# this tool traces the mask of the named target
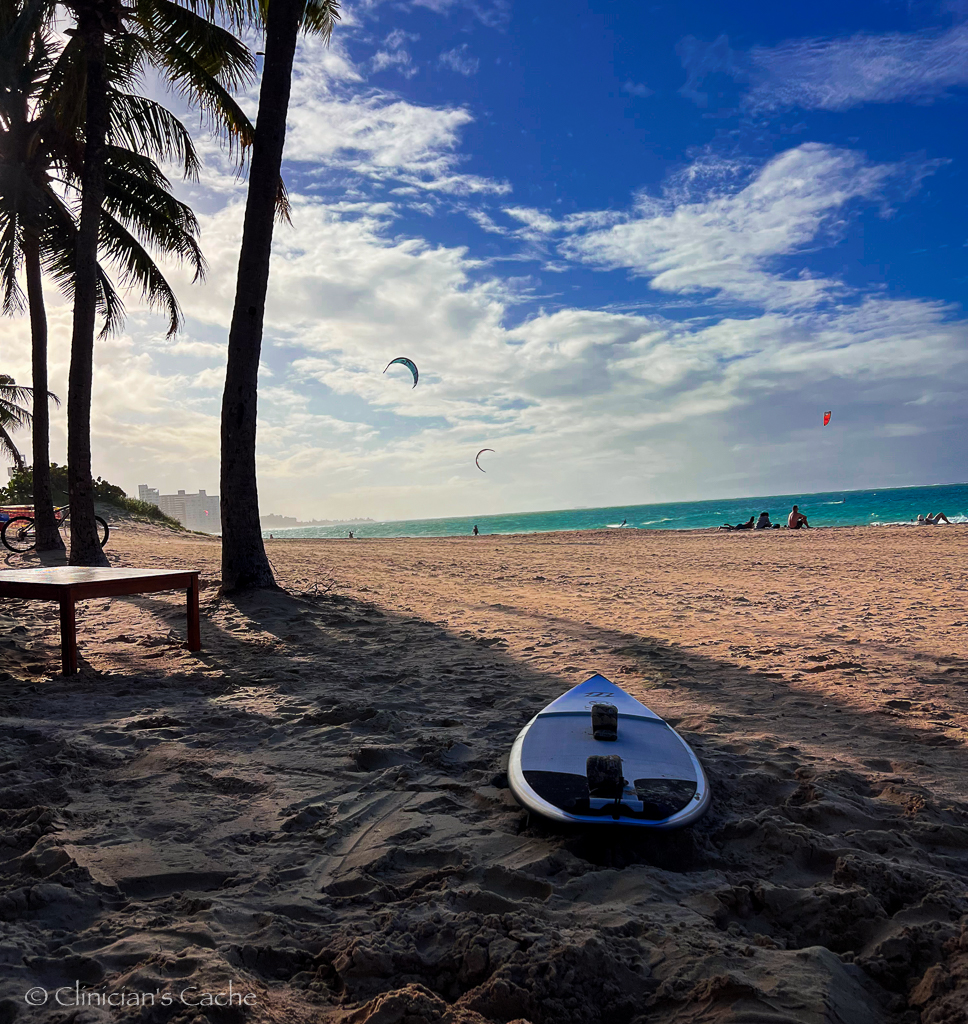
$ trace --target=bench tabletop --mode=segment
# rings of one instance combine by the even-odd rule
[[[38,584],[52,586],[67,586],[107,582],[138,581],[142,580],[160,582],[159,577],[168,577],[177,578],[192,575],[198,575],[199,570],[142,569],[136,568],[109,568],[74,566],[55,566],[18,570],[0,571],[0,590],[7,584]]]

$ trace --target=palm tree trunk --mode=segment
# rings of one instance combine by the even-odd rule
[[[36,551],[64,551],[65,547],[54,516],[51,486],[49,448],[49,408],[47,363],[48,331],[42,284],[42,273],[38,238],[32,231],[25,231],[23,242],[24,260],[31,327],[33,407],[32,430],[34,520],[36,533]]]
[[[234,311],[230,331],[221,423],[221,453],[222,591],[226,593],[276,586],[265,551],[259,517],[256,469],[257,387],[273,228],[281,170],[294,55],[305,0],[272,0],[268,9],[264,63],[241,246]]]
[[[109,564],[99,544],[95,517],[91,459],[90,427],[93,380],[93,357],[96,314],[98,237],[105,186],[104,162],[108,112],[104,66],[105,50],[105,31],[97,12],[85,6],[78,14],[77,29],[85,44],[87,64],[85,146],[81,185],[82,193],[81,211],[76,244],[76,270],[74,290],[73,329],[68,395],[68,479],[71,510],[70,565],[105,566]]]

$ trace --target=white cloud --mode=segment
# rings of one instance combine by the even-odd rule
[[[400,0],[400,6],[424,7],[437,14],[448,15],[456,10],[463,9],[468,10],[486,26],[499,29],[505,27],[510,19],[511,4],[509,0],[450,0]],[[376,7],[382,0],[362,0],[366,6]]]
[[[555,219],[537,209],[524,207],[505,207],[504,212],[540,234],[549,234],[558,230],[561,226]]]
[[[441,53],[438,59],[439,64],[465,76],[473,76],[479,69],[480,63],[479,58],[468,56],[469,45],[465,43],[458,47]]]
[[[384,48],[377,51],[370,63],[373,71],[379,71],[394,67],[406,78],[413,77],[417,72],[417,68],[413,64],[412,57],[405,45],[408,40],[417,40],[420,36],[397,29],[388,34],[384,41]]]
[[[901,173],[897,166],[869,164],[857,153],[810,142],[775,157],[741,188],[734,188],[732,164],[712,174],[707,165],[697,178],[695,165],[673,180],[662,199],[641,194],[632,213],[620,222],[578,234],[563,243],[562,250],[570,256],[607,268],[627,268],[637,275],[649,277],[652,288],[673,293],[715,292],[767,308],[811,306],[841,290],[838,282],[809,275],[805,270],[785,275],[772,270],[779,257],[791,257],[823,236],[835,235],[843,226],[852,200],[879,198],[888,179]]]
[[[362,71],[351,62],[344,48],[325,46],[318,38],[301,38],[295,58],[285,155],[287,163],[311,165],[317,177],[339,171],[348,172],[376,182],[420,192],[435,192],[454,195],[509,193],[510,185],[461,171],[462,157],[458,149],[462,129],[474,121],[471,112],[463,107],[418,105],[387,91],[364,86]],[[376,70],[394,67],[407,77],[417,72],[405,44],[419,37],[398,29],[389,33],[369,66]],[[452,51],[458,58],[465,53],[462,46]]]
[[[763,110],[795,105],[807,109],[844,110],[859,104],[907,101],[926,102],[944,95],[955,87],[968,85],[968,25],[961,24],[943,32],[859,34],[846,38],[829,40],[812,39],[791,41],[774,48],[755,48],[749,52],[752,85],[748,98],[749,105]]]
[[[773,47],[755,47],[746,52],[732,49],[725,34],[709,44],[688,36],[676,47],[689,78],[679,92],[704,107],[709,99],[701,87],[708,76],[721,72],[750,85],[743,105],[761,111],[792,107],[841,111],[865,103],[915,102],[926,103],[949,94],[952,89],[968,85],[968,24],[957,24],[950,29],[907,33],[862,33],[834,39],[794,39]]]
[[[291,178],[293,171],[332,183],[339,182],[345,196],[371,196],[375,188],[388,187],[400,194],[501,195],[510,192],[510,184],[461,171],[465,158],[459,151],[462,131],[475,120],[465,107],[420,105],[406,100],[389,90],[369,87],[365,72],[395,68],[407,77],[417,72],[405,43],[417,35],[397,30],[388,34],[374,57],[360,66],[350,58],[345,40],[337,34],[329,47],[317,37],[301,37],[296,52],[286,140],[284,175]],[[246,187],[234,164],[217,141],[200,132],[195,144],[206,165],[203,183],[177,185],[178,191],[198,212],[210,212],[243,195]],[[258,86],[239,100],[253,120],[258,107]],[[158,98],[171,102],[159,85]]]
[[[628,79],[622,86],[622,91],[639,98],[646,98],[654,94],[654,90],[642,83],[636,83]]]
[[[317,172],[343,169],[375,180],[398,182],[423,190],[435,190],[447,193],[488,192],[499,194],[509,191],[509,185],[459,172],[461,158],[456,151],[461,129],[472,122],[472,115],[464,108],[419,106],[382,91],[348,92],[333,87],[329,80],[321,80],[311,65],[301,61],[295,78],[286,147],[286,161],[313,164]]]

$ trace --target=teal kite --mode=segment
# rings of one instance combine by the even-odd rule
[[[386,371],[392,364],[399,363],[407,367],[412,373],[414,382],[413,387],[417,387],[418,377],[418,369],[415,363],[407,357],[397,357],[389,362],[383,372],[386,373]]]

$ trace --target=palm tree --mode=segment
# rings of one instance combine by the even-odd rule
[[[90,420],[93,374],[93,352],[98,300],[97,258],[102,238],[102,208],[107,194],[108,138],[111,125],[111,68],[121,69],[133,83],[149,64],[157,68],[172,86],[188,96],[233,138],[244,146],[252,140],[252,128],[228,91],[246,81],[255,68],[249,50],[232,34],[196,12],[201,8],[214,16],[222,6],[240,7],[239,0],[182,0],[182,4],[166,0],[62,0],[75,17],[74,37],[84,60],[84,151],[80,182],[81,204],[75,243],[73,328],[68,399],[68,457],[72,528],[71,564],[102,565],[103,553],[98,542],[94,513],[90,441]]]
[[[228,358],[221,416],[221,467],[220,490],[222,534],[222,592],[275,587],[272,570],[265,553],[259,516],[255,455],[258,376],[273,227],[280,177],[294,57],[299,28],[330,37],[340,7],[335,0],[269,0],[265,31],[265,53],[237,279],[237,289],[229,337]]]
[[[34,495],[39,550],[64,547],[50,501],[48,405],[40,398],[47,390],[47,326],[42,287],[42,269],[47,269],[69,295],[76,290],[77,223],[70,203],[82,174],[82,128],[76,96],[83,83],[82,55],[73,40],[59,52],[46,30],[47,11],[41,3],[26,1],[0,11],[0,175],[0,268],[4,313],[17,312],[23,305],[16,274],[22,260],[25,271],[31,322],[35,406],[33,439]],[[146,151],[164,158],[178,157],[190,176],[199,167],[189,134],[171,113],[152,101],[113,89],[115,79],[124,77],[123,62],[115,58],[109,100],[109,132],[105,141],[104,196],[99,233],[100,248],[119,269],[124,283],[138,285],[146,298],[168,314],[170,335],[179,327],[181,315],[175,295],[143,245],[190,262],[199,278],[205,268],[196,239],[198,224],[190,209],[172,197],[169,183]],[[102,266],[95,263],[96,303],[108,332],[121,326],[123,306]]]
[[[29,206],[23,182],[12,180],[11,168],[25,163],[32,136],[29,126],[30,95],[33,85],[50,68],[43,37],[33,33],[35,41],[31,42],[20,10],[12,5],[2,8],[2,42],[0,46],[0,79],[4,88],[0,94],[0,152],[7,155],[0,166],[0,216],[4,230],[0,270],[3,277],[4,313],[15,312],[20,306],[16,277],[18,255],[22,255],[26,272],[32,343],[32,381],[34,389],[32,443],[33,459],[33,494],[37,550],[64,550],[64,544],[54,516],[49,467],[49,408],[44,397],[48,390],[47,365],[47,321],[44,305],[40,264],[40,236],[28,209],[22,211],[27,222],[20,234],[18,253],[14,206]]]

